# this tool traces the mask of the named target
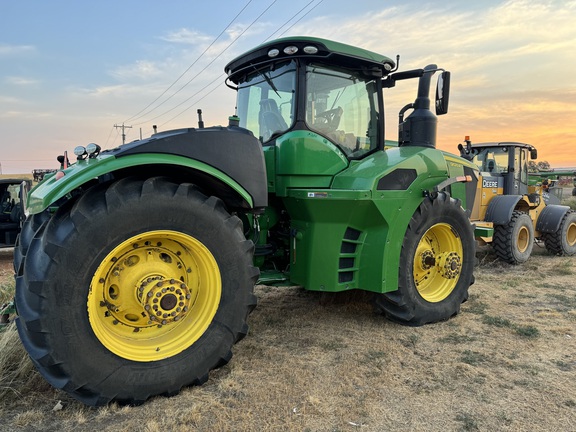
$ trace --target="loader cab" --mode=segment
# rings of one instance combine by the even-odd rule
[[[521,143],[509,142],[502,142],[500,143],[491,143],[477,144],[470,147],[471,154],[473,155],[472,160],[478,167],[481,173],[483,181],[481,186],[485,188],[500,189],[499,194],[510,195],[524,195],[528,194],[528,160],[536,158],[536,149],[530,145]]]

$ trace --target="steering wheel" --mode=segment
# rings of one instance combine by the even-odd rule
[[[333,131],[337,129],[343,113],[342,107],[338,106],[339,107],[319,113],[316,116],[316,123],[318,126],[325,127],[329,131]]]

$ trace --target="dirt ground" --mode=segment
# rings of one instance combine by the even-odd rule
[[[459,315],[445,322],[415,328],[397,325],[374,313],[364,293],[321,294],[296,288],[256,287],[259,305],[249,318],[250,334],[234,348],[234,356],[229,364],[213,372],[205,386],[184,388],[177,397],[155,398],[138,407],[111,405],[97,410],[86,407],[59,390],[52,389],[33,368],[19,340],[13,325],[0,335],[0,425],[11,431],[128,431],[157,432],[169,430],[238,431],[576,431],[576,257],[554,257],[537,243],[529,262],[515,267],[498,261],[488,248],[479,248],[475,284],[470,287],[470,296]],[[7,299],[5,293],[13,290],[12,249],[0,249],[0,304]]]

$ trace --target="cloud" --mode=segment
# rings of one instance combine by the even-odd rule
[[[49,112],[39,112],[41,111],[33,112],[28,110],[24,111],[11,110],[9,111],[0,111],[0,118],[5,119],[12,119],[10,120],[19,119],[36,119],[40,118],[53,117],[54,114]]]
[[[35,51],[35,47],[31,45],[12,45],[0,43],[0,56],[16,55],[30,52]]]
[[[9,76],[4,79],[7,84],[21,86],[29,86],[38,84],[41,81],[34,79],[29,78],[14,76]]]
[[[165,72],[164,68],[159,67],[159,62],[148,60],[139,60],[132,64],[121,66],[110,72],[111,75],[117,79],[123,81],[128,81],[136,79],[142,81],[146,81],[154,79],[163,75]]]
[[[192,45],[198,45],[202,44],[211,43],[212,37],[194,30],[192,30],[185,28],[181,29],[177,30],[160,37],[160,39],[167,42],[174,43]]]

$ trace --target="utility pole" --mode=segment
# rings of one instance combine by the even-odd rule
[[[122,144],[125,144],[125,139],[126,137],[125,132],[125,128],[132,128],[132,126],[127,126],[122,123],[122,125],[119,125],[115,124],[114,127],[117,128],[121,128],[122,130]]]

